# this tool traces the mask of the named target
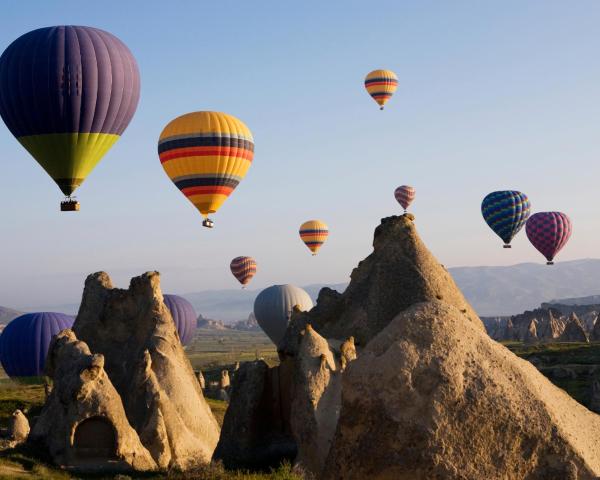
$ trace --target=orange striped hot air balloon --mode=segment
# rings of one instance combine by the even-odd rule
[[[171,121],[164,129],[159,137],[158,150],[161,163],[167,175],[204,217],[203,225],[212,229],[213,221],[207,216],[216,212],[244,177],[253,160],[254,145],[252,134],[245,124],[238,119],[225,113],[203,111],[185,114]]]
[[[392,96],[396,90],[398,85],[398,79],[395,73],[390,70],[374,70],[367,75],[364,82],[367,91],[376,102],[380,105],[380,109],[383,110],[386,103]]]
[[[303,223],[300,227],[299,231],[300,237],[312,253],[315,256],[327,238],[329,233],[327,224],[319,220],[310,220]]]
[[[257,265],[255,260],[251,257],[245,256],[240,256],[233,259],[230,264],[230,268],[232,273],[237,280],[241,283],[243,289],[247,285],[256,273],[257,269]]]

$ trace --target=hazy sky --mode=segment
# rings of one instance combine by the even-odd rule
[[[499,2],[357,1],[58,1],[3,1],[0,19],[0,52],[19,36],[34,28],[62,24],[88,25],[108,30],[126,43],[140,63],[142,98],[130,126],[77,193],[83,209],[78,213],[59,213],[60,190],[4,127],[0,124],[0,305],[22,308],[78,301],[86,274],[106,269],[120,286],[127,286],[127,278],[153,268],[162,272],[163,291],[181,293],[214,288],[237,288],[228,263],[236,255],[254,255],[260,267],[252,285],[256,288],[276,283],[344,282],[357,262],[371,251],[372,232],[382,217],[401,212],[392,195],[395,187],[406,182],[418,190],[413,209],[419,233],[444,265],[500,265],[543,260],[522,232],[508,251],[480,218],[480,202],[488,191],[515,188],[529,194],[534,211],[561,210],[572,217],[575,233],[557,260],[599,256],[600,91],[600,1],[505,1]],[[156,154],[156,141],[163,127],[175,116],[195,110],[220,110],[241,118],[253,132],[256,144],[254,162],[245,179],[215,216],[215,230],[202,228],[200,215],[167,178]],[[382,113],[363,88],[364,75],[375,68],[393,69],[399,77],[399,89]],[[330,239],[314,259],[298,238],[298,225],[314,217],[329,223]]]

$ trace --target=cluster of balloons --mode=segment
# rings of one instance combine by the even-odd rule
[[[517,233],[525,226],[526,234],[531,243],[547,260],[547,265],[552,265],[554,258],[566,244],[572,234],[572,224],[570,218],[562,212],[539,212],[531,215],[531,205],[527,195],[518,191],[508,190],[506,191],[496,191],[489,194],[483,199],[481,207],[483,218],[489,226],[504,242],[504,248],[511,248],[510,243]]]

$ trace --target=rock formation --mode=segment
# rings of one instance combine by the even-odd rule
[[[219,384],[219,388],[222,389],[228,389],[230,386],[230,379],[228,370],[222,370],[220,379]]]
[[[524,339],[525,343],[537,343],[538,341],[537,328],[536,326],[537,324],[536,320],[532,319],[530,323],[526,334]]]
[[[199,371],[197,375],[197,377],[201,390],[203,390],[206,388],[205,379],[203,374],[202,371]]]
[[[50,370],[55,386],[32,433],[46,446],[58,462],[70,461],[73,448],[73,430],[67,430],[65,435],[55,434],[63,429],[76,428],[77,422],[93,415],[106,422],[116,432],[117,456],[135,469],[168,468],[184,470],[209,461],[218,440],[219,429],[182,347],[169,311],[163,302],[158,273],[150,272],[132,279],[128,290],[114,289],[107,274],[101,272],[89,276],[86,281],[81,306],[72,331],[59,338],[49,352]],[[128,452],[119,451],[122,438]],[[77,368],[86,373],[78,377]]]
[[[597,314],[593,329],[591,332],[590,336],[590,340],[595,341],[600,341],[600,320],[599,322],[600,316],[598,315]]]
[[[434,259],[417,236],[411,214],[384,219],[375,232],[374,251],[352,273],[350,285],[342,295],[330,289],[322,289],[316,306],[308,313],[295,312],[278,348],[281,364],[271,369],[261,362],[243,365],[233,381],[231,401],[215,456],[230,464],[252,451],[264,456],[277,450],[275,440],[292,440],[297,450],[296,462],[318,479],[420,479],[477,480],[482,478],[590,480],[600,474],[600,419],[556,387],[531,365],[491,339],[443,267]],[[355,340],[354,355],[346,341],[351,335]],[[342,358],[347,358],[344,371],[341,367]]]
[[[26,416],[22,412],[22,411],[18,409],[13,412],[9,420],[7,436],[10,441],[13,442],[13,446],[21,443],[27,440],[30,432],[30,426]]]
[[[583,325],[575,313],[573,312],[569,317],[564,330],[559,339],[562,342],[589,342],[588,336]]]

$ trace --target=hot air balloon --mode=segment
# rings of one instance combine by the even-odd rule
[[[225,113],[204,111],[185,114],[171,121],[161,133],[158,145],[158,151],[161,163],[167,175],[177,187],[200,212],[204,216],[203,226],[213,228],[214,222],[207,216],[216,212],[246,174],[252,162],[254,149],[253,137],[246,125],[238,119]]]
[[[237,280],[241,283],[243,289],[247,285],[256,273],[257,267],[256,261],[252,257],[244,256],[240,256],[233,259],[230,264],[230,268],[232,273]]]
[[[374,70],[367,75],[364,82],[366,90],[371,96],[380,106],[380,110],[383,110],[386,103],[392,96],[396,90],[398,85],[398,79],[395,73],[390,70]]]
[[[312,253],[315,256],[327,238],[329,233],[327,224],[319,220],[310,220],[305,222],[300,226],[299,233],[300,237]]]
[[[414,199],[416,193],[414,188],[406,185],[402,185],[395,189],[394,195],[399,204],[403,207],[404,211],[405,212]]]
[[[516,234],[521,230],[530,214],[530,203],[528,197],[524,194],[518,191],[496,191],[487,195],[483,200],[481,206],[481,212],[486,222],[489,226],[504,242],[504,248],[511,248],[510,243]]]
[[[297,306],[303,311],[309,311],[313,306],[312,300],[306,291],[298,287],[288,284],[286,285],[274,285],[263,290],[256,298],[254,304],[254,314],[257,321],[260,326],[273,342],[276,346],[283,337],[295,306]]]
[[[11,377],[38,376],[44,375],[44,368],[47,354],[52,337],[64,329],[71,328],[75,318],[61,313],[41,312],[39,313],[28,313],[14,319],[5,327],[0,337],[0,361],[7,374]]]
[[[10,131],[52,178],[67,197],[61,204],[61,211],[79,211],[79,204],[71,196],[124,131],[135,113],[140,93],[140,81],[137,63],[128,48],[112,34],[95,28],[78,26],[57,26],[37,29],[23,35],[9,45],[0,58],[0,114]]]
[[[526,226],[526,233],[529,240],[532,244],[547,260],[547,265],[553,265],[553,260],[556,255],[567,243],[572,233],[572,224],[570,219],[566,214],[559,212],[538,212],[530,217],[527,221]]]
[[[164,302],[170,312],[176,326],[179,336],[181,342],[184,346],[189,344],[193,338],[196,330],[197,320],[197,316],[193,307],[189,301],[182,297],[170,294],[164,294],[163,296]]]

